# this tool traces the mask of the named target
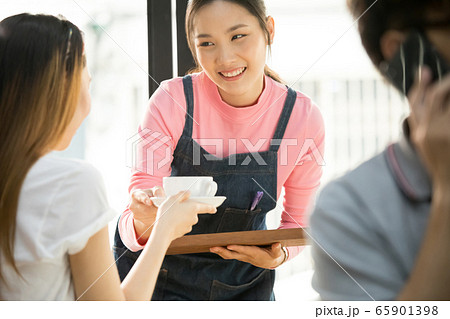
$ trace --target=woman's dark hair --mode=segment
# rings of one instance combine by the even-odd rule
[[[14,243],[17,212],[20,192],[27,173],[34,163],[59,143],[74,115],[78,102],[80,92],[82,71],[85,65],[85,59],[83,53],[84,46],[81,32],[75,25],[61,17],[42,15],[19,14],[7,18],[0,22],[0,221],[0,252],[1,264],[10,263],[14,270],[20,275],[14,260]],[[0,281],[5,279],[0,266]]]
[[[407,31],[413,28],[416,29],[430,27],[434,25],[438,26],[440,21],[428,21],[426,17],[428,12],[440,12],[445,14],[443,21],[448,23],[450,16],[450,0],[352,0],[347,0],[348,7],[355,19],[358,19],[358,26],[361,39],[363,45],[373,63],[377,68],[384,59],[380,46],[380,40],[383,34],[388,30],[392,30]]]
[[[201,8],[208,4],[219,0],[189,0],[186,16],[185,27],[187,37],[187,41],[195,62],[197,66],[188,73],[198,72],[202,70],[197,58],[195,51],[195,47],[193,39],[193,28],[194,30],[193,22],[196,15]],[[258,19],[260,25],[266,37],[269,48],[269,54],[270,52],[270,34],[266,24],[267,20],[266,9],[265,4],[263,0],[220,0],[222,1],[226,1],[237,4],[244,8]],[[283,82],[279,75],[266,65],[264,69],[264,73],[275,81],[282,83]]]

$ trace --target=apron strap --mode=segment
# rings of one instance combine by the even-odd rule
[[[271,143],[269,151],[277,152],[281,143],[283,137],[288,123],[294,106],[296,101],[297,95],[296,91],[288,87],[287,88],[288,90],[282,112],[278,121],[277,127],[272,140],[277,143]]]
[[[183,83],[186,102],[186,113],[185,124],[184,129],[182,135],[190,137],[192,137],[193,123],[193,109],[194,105],[193,96],[193,90],[192,79],[190,75],[187,75],[183,77]]]

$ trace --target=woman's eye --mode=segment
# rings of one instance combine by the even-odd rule
[[[204,46],[204,47],[213,45],[213,43],[211,42],[204,42],[200,43],[200,46]]]
[[[232,39],[233,40],[242,38],[246,36],[247,35],[241,34],[240,34],[233,36]]]

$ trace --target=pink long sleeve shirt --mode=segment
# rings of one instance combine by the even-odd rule
[[[203,73],[192,74],[194,97],[193,138],[208,152],[220,158],[236,153],[262,152],[268,150],[283,107],[287,92],[286,87],[266,76],[263,91],[254,105],[241,108],[230,106],[222,100],[216,85]],[[324,144],[324,124],[320,111],[307,96],[297,91],[297,99],[278,152],[277,201],[284,185],[285,191],[280,228],[307,227],[307,214],[319,184],[322,173]],[[171,174],[171,164],[173,153],[182,134],[186,115],[186,104],[181,77],[162,82],[151,98],[143,120],[139,127],[140,140],[135,145],[136,160],[132,172],[129,192],[139,189],[146,189],[162,185],[162,178]],[[119,230],[123,243],[132,251],[142,250],[144,246],[138,243],[133,220],[133,214],[127,207],[119,221]],[[289,247],[289,260],[297,255],[301,247]]]

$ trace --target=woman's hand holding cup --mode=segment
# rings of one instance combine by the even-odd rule
[[[154,223],[156,219],[157,213],[158,208],[154,204],[151,199],[151,197],[164,197],[165,195],[163,188],[159,186],[156,186],[151,189],[138,189],[133,191],[131,195],[131,201],[129,207],[130,210],[133,214],[135,230],[139,238],[139,243],[144,244],[147,240],[150,235],[150,228]]]
[[[168,197],[165,202],[165,206],[162,211],[168,210],[173,211],[168,206],[167,202],[177,207],[184,203],[185,210],[190,212],[182,216],[178,225],[178,220],[172,224],[182,227],[174,233],[178,234],[173,239],[190,232],[192,226],[198,222],[197,213],[216,213],[215,207],[204,204],[196,203],[187,200],[192,192],[192,196],[203,197],[201,196],[212,197],[216,194],[217,189],[217,185],[210,176],[173,176],[163,178],[163,188],[157,185],[151,189],[139,189],[132,192],[129,208],[133,214],[135,231],[138,237],[139,244],[144,245],[147,241],[152,231],[152,227],[157,219],[158,208],[152,200],[151,197],[165,198],[167,193]],[[185,221],[183,218],[190,218],[189,216],[195,219]],[[185,226],[190,228],[184,229]]]
[[[192,226],[198,222],[198,214],[216,214],[216,209],[214,206],[189,200],[190,195],[190,191],[182,191],[177,194],[170,196],[161,204],[157,212],[155,230],[168,235],[171,241],[188,233],[192,230]]]

